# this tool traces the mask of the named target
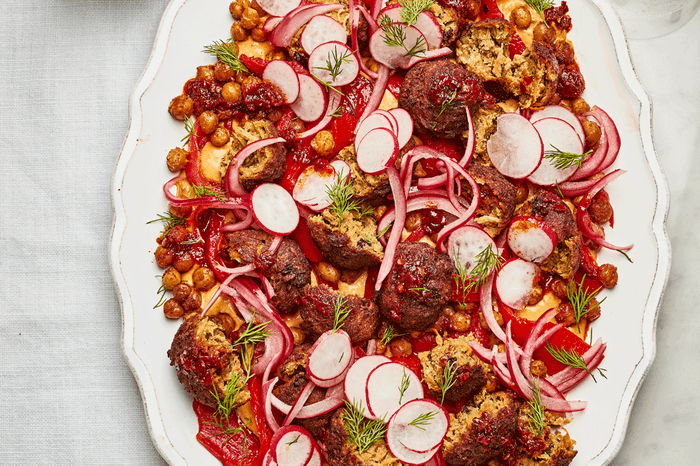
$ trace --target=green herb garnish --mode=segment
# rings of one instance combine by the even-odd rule
[[[567,285],[567,296],[572,306],[574,314],[575,321],[579,330],[580,320],[588,313],[600,305],[606,298],[589,307],[589,305],[596,295],[601,291],[602,287],[599,288],[589,293],[588,288],[583,286],[586,275],[584,274],[578,286],[573,280]]]
[[[582,369],[589,373],[595,382],[598,383],[594,375],[589,369],[582,356],[573,350],[570,351],[564,348],[555,349],[548,342],[546,346],[547,351],[551,354],[554,359],[563,364],[576,369]],[[606,369],[598,368],[598,372],[602,377],[607,379],[607,377],[604,373]]]
[[[351,312],[352,308],[347,302],[347,299],[344,294],[339,294],[336,299],[334,303],[334,319],[333,330],[336,331],[340,329],[343,325],[345,320]]]
[[[235,72],[250,73],[246,66],[242,63],[238,55],[235,44],[223,41],[214,41],[212,45],[206,46],[203,51],[216,56],[219,61],[229,66],[231,70]]]
[[[400,397],[399,398],[399,405],[403,404],[402,403],[402,399],[404,395],[406,390],[409,388],[410,384],[410,380],[409,376],[406,372],[406,370],[404,366],[402,380],[400,385],[399,388]]]
[[[454,360],[449,360],[443,369],[442,380],[437,383],[441,391],[441,403],[443,405],[446,393],[456,382],[455,377],[457,368]]]
[[[533,381],[532,397],[528,404],[530,411],[528,414],[529,422],[528,428],[533,435],[541,436],[545,427],[544,410],[540,395],[539,378],[535,378]]]
[[[206,186],[202,186],[193,184],[191,186],[191,193],[196,197],[212,196],[221,202],[225,202],[223,195],[220,191],[210,188]]]
[[[400,16],[401,20],[408,25],[415,25],[420,14],[424,11],[429,9],[433,4],[435,0],[399,0]]]
[[[166,291],[167,291],[164,286],[162,283],[157,292],[160,296],[158,301],[153,307],[153,309],[163,306],[167,299],[166,298]]]
[[[544,11],[549,8],[554,6],[554,0],[525,0],[526,3],[536,11],[541,17],[545,23],[549,27],[546,21],[544,15]]]
[[[169,212],[165,212],[164,214],[158,214],[158,218],[152,220],[145,223],[149,224],[157,222],[162,222],[165,224],[161,234],[163,236],[167,235],[174,226],[181,225],[185,224],[186,220],[185,218],[178,217]]]
[[[457,287],[463,289],[463,294],[471,292],[481,286],[488,278],[491,272],[502,265],[505,261],[501,255],[494,251],[490,243],[486,248],[479,252],[475,257],[475,261],[471,272],[468,272],[466,266],[459,261],[459,248],[455,255],[455,266],[457,273],[455,278]]]
[[[182,144],[188,145],[191,137],[194,133],[194,125],[195,121],[196,121],[194,117],[189,117],[189,116],[185,118],[184,122],[184,126],[187,133],[180,141],[184,143]]]
[[[366,421],[364,414],[364,408],[361,404],[357,406],[355,400],[351,403],[346,400],[345,407],[341,416],[344,428],[348,435],[348,440],[356,445],[360,453],[364,452],[375,442],[383,438],[386,432],[386,427],[382,419]]]
[[[418,428],[425,431],[425,426],[429,425],[432,420],[437,414],[434,410],[429,412],[421,414],[407,424]]]
[[[398,23],[394,23],[388,15],[384,14],[379,17],[379,24],[382,29],[382,37],[386,45],[396,47],[400,47],[404,49],[404,56],[415,57],[425,53],[427,49],[427,45],[422,35],[417,36],[415,42],[410,48],[407,44],[407,35],[405,30],[407,26]]]
[[[381,336],[381,341],[384,346],[388,346],[389,344],[393,339],[407,334],[398,334],[395,329],[392,325],[388,325],[384,331],[382,337]]]
[[[359,219],[374,212],[374,208],[363,206],[356,200],[353,200],[354,192],[354,187],[350,177],[346,177],[342,169],[338,174],[334,183],[326,188],[326,194],[332,204],[328,207],[333,214],[336,215],[340,223],[347,212],[354,212],[358,215]]]
[[[251,319],[247,324],[244,330],[240,334],[237,339],[233,342],[233,346],[237,346],[241,345],[246,346],[264,342],[270,335],[268,328],[270,321],[265,321],[258,324],[254,324],[254,319]]]
[[[580,167],[586,156],[593,151],[590,150],[582,154],[578,154],[569,152],[562,151],[551,144],[552,150],[544,150],[544,157],[552,161],[552,165],[557,169],[562,170],[573,166]]]
[[[327,71],[334,82],[342,71],[343,63],[349,63],[352,52],[349,50],[345,50],[343,54],[339,53],[338,48],[334,47],[332,51],[329,52],[324,66],[313,68],[316,69]]]

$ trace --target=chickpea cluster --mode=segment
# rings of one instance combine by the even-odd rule
[[[181,273],[174,267],[169,267],[164,272],[162,276],[162,285],[164,290],[172,292],[173,297],[167,300],[163,306],[163,311],[165,316],[172,319],[177,319],[183,316],[185,312],[189,312],[197,310],[201,307],[202,301],[201,292],[209,290],[215,285],[216,281],[213,271],[207,267],[200,267],[196,269],[192,275],[192,285],[183,282]]]
[[[263,26],[267,18],[267,14],[255,0],[235,0],[229,5],[229,10],[233,18],[237,20],[233,24],[231,28],[231,36],[237,41],[244,41],[249,37],[258,42],[263,42],[267,40],[267,32],[264,31]]]

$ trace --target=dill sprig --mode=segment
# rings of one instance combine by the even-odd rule
[[[153,306],[153,309],[163,306],[166,300],[166,291],[165,286],[161,284],[161,285],[157,291],[159,295],[159,299],[157,303]]]
[[[350,63],[349,57],[353,54],[350,50],[345,50],[343,54],[339,53],[338,48],[334,47],[332,51],[329,52],[324,66],[313,68],[316,69],[327,71],[334,82],[342,71],[343,63]]]
[[[573,166],[580,167],[586,156],[592,152],[592,149],[582,154],[578,154],[564,151],[562,151],[553,145],[550,144],[553,150],[544,150],[544,157],[552,161],[552,165],[557,169],[562,170]]]
[[[187,133],[181,140],[184,145],[188,145],[191,137],[194,133],[194,124],[196,120],[194,116],[187,116],[184,121],[184,127]]]
[[[407,35],[405,31],[406,26],[398,23],[393,23],[391,19],[388,15],[384,14],[379,17],[379,24],[382,29],[382,37],[386,45],[396,47],[400,47],[404,49],[404,56],[414,57],[425,53],[427,49],[427,45],[422,35],[417,36],[415,42],[410,48],[407,44]]]
[[[250,73],[246,66],[242,63],[238,55],[236,45],[232,43],[223,41],[215,41],[210,45],[205,47],[203,51],[216,56],[219,61],[229,66],[232,71],[237,72]]]
[[[407,424],[416,427],[422,430],[425,430],[425,426],[428,426],[438,413],[434,411],[423,413]]]
[[[399,387],[399,395],[400,393],[399,401],[399,405],[403,404],[402,403],[402,399],[410,385],[410,380],[409,376],[406,372],[406,368],[404,366],[403,371],[403,373],[402,380]]]
[[[588,287],[583,287],[586,275],[584,274],[578,286],[573,280],[567,285],[567,296],[573,309],[575,321],[579,330],[580,321],[586,314],[600,305],[606,298],[598,302],[591,306],[591,302],[602,288],[600,287],[593,291],[588,292]]]
[[[357,406],[355,400],[351,403],[345,400],[345,407],[341,416],[344,428],[348,435],[348,440],[356,445],[360,453],[364,452],[375,442],[383,437],[387,431],[383,419],[367,421],[364,415],[364,408],[361,403]]]
[[[241,345],[246,346],[264,342],[270,335],[268,328],[270,321],[265,321],[258,324],[254,324],[254,319],[251,319],[247,324],[244,330],[240,334],[237,339],[233,342],[232,346],[236,346]]]
[[[457,286],[463,289],[463,293],[468,293],[480,287],[487,279],[491,272],[502,265],[506,260],[494,250],[490,243],[486,248],[479,252],[475,257],[474,265],[470,273],[466,266],[459,261],[459,249],[457,249],[455,265],[457,273],[455,278]]]
[[[191,192],[194,197],[212,196],[221,202],[225,202],[223,195],[220,191],[207,187],[207,186],[192,184],[191,187]]]
[[[402,336],[407,334],[399,334],[396,330],[392,325],[388,325],[384,331],[380,340],[384,346],[388,346],[391,341],[395,338]]]
[[[336,331],[342,328],[346,319],[350,313],[353,308],[347,303],[347,299],[345,295],[341,293],[336,298],[334,302],[334,319],[333,330]]]
[[[356,200],[353,200],[354,192],[354,186],[350,177],[346,177],[342,169],[338,174],[334,183],[326,188],[326,193],[331,203],[329,207],[330,211],[337,216],[340,224],[346,212],[354,212],[358,215],[359,219],[374,212],[374,208],[363,206]]]
[[[149,224],[157,222],[162,222],[165,224],[161,234],[163,236],[167,235],[172,228],[178,225],[184,225],[187,219],[178,217],[169,212],[165,212],[164,214],[158,214],[156,219],[151,220],[145,223]]]
[[[445,399],[446,393],[456,382],[455,376],[457,368],[454,360],[449,360],[443,369],[442,380],[438,381],[438,385],[441,391],[441,404],[443,404]]]
[[[547,351],[551,354],[554,359],[563,364],[572,367],[572,368],[585,370],[597,384],[597,381],[594,375],[588,367],[583,357],[573,350],[570,351],[564,348],[557,349],[547,343],[546,347]],[[604,373],[606,369],[598,368],[598,372],[602,377],[607,379],[607,377]]]
[[[528,428],[532,434],[538,437],[542,435],[545,426],[544,411],[544,407],[542,403],[540,395],[539,378],[535,378],[533,381],[532,397],[528,404],[530,411],[528,414],[529,422]]]
[[[547,26],[550,27],[546,22],[544,15],[544,11],[549,8],[554,6],[554,0],[525,0],[525,2],[537,12],[541,17]]]
[[[441,104],[441,108],[437,116],[438,118],[448,109],[454,105],[455,105],[455,100],[457,93],[457,89],[455,89],[451,94],[451,95],[444,100],[443,100]]]
[[[418,21],[419,14],[433,6],[434,0],[400,0],[399,2],[400,14],[401,20],[408,25],[414,25]]]
[[[333,91],[343,96],[345,96],[345,94],[338,89],[339,88],[333,86],[330,82],[326,81],[313,72],[310,72],[311,76],[317,80],[325,89],[328,92]]]

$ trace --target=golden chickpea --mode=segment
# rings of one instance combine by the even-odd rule
[[[245,41],[248,36],[248,32],[244,29],[239,21],[233,23],[230,29],[230,33],[234,40],[239,41]]]
[[[216,282],[214,274],[212,270],[207,267],[200,267],[195,270],[192,277],[193,281],[194,289],[201,291],[206,291],[210,289],[214,286]]]
[[[559,103],[559,105],[560,105],[570,110],[572,110],[572,108],[571,101],[568,99],[561,99]]]
[[[169,266],[173,263],[174,257],[173,253],[168,250],[162,246],[158,246],[154,254],[156,262],[161,268],[165,268]]]
[[[164,303],[163,307],[163,311],[165,316],[170,319],[178,319],[184,315],[184,309],[180,303],[175,300],[176,299],[171,298]]]
[[[519,204],[524,202],[527,198],[529,194],[529,190],[527,184],[523,183],[518,186],[516,194],[516,203]]]
[[[250,0],[238,0],[238,2],[243,8],[244,9],[250,7]]]
[[[235,75],[235,82],[239,84],[242,84],[250,75],[247,73],[238,71]]]
[[[387,210],[387,207],[383,205],[379,205],[381,206],[376,207],[373,213],[373,215],[376,220],[380,220],[383,217]]]
[[[250,7],[245,9],[239,21],[242,27],[247,30],[252,30],[259,24],[260,16],[254,8],[250,8]]]
[[[205,134],[210,134],[214,132],[217,128],[219,123],[219,119],[217,114],[210,110],[208,110],[203,112],[199,115],[198,120],[200,127]]]
[[[267,117],[271,122],[276,123],[281,119],[283,112],[278,108],[273,108],[268,111],[268,115]]]
[[[187,117],[192,115],[194,111],[194,103],[192,99],[188,96],[184,95],[179,95],[170,102],[168,110],[172,117],[178,120],[184,121]]]
[[[240,19],[242,15],[245,8],[239,3],[235,2],[232,2],[229,7],[229,10],[233,18],[238,19]]]
[[[319,274],[321,278],[327,282],[336,283],[340,280],[340,271],[335,267],[329,263],[325,262],[319,262],[318,267]]]
[[[334,148],[334,141],[333,136],[331,132],[326,130],[322,130],[315,135],[311,142],[311,147],[316,153],[322,157],[326,157],[331,155]]]
[[[465,332],[469,329],[471,321],[470,316],[460,312],[456,312],[450,316],[450,328],[455,331],[461,332]]]
[[[539,22],[535,27],[533,31],[533,39],[538,42],[546,42],[553,43],[556,38],[556,32],[553,28],[549,27],[543,22]]]
[[[173,288],[181,283],[181,275],[174,267],[170,267],[165,270],[162,276],[162,285],[165,290],[172,290]]]
[[[182,273],[189,271],[193,267],[195,263],[193,256],[190,253],[186,252],[184,253],[180,253],[177,255],[175,257],[172,264],[175,269]]]
[[[207,65],[205,66],[201,66],[197,67],[197,69],[196,78],[200,79],[213,80],[214,78],[214,74],[213,69],[211,65]]]
[[[590,149],[597,148],[599,142],[602,135],[601,130],[598,124],[594,122],[587,120],[583,120],[582,124],[584,131],[585,136],[586,148]]]
[[[250,75],[245,78],[241,84],[242,90],[244,94],[249,91],[260,85],[262,82],[262,80],[256,76]]]
[[[231,70],[229,66],[219,61],[214,66],[214,76],[216,80],[223,83],[231,81],[235,77],[235,72]]]
[[[303,343],[305,339],[305,335],[303,331],[297,327],[293,327],[290,329],[293,337],[294,345],[299,345]]]
[[[229,130],[222,126],[220,126],[210,135],[210,141],[214,146],[218,147],[222,147],[227,144],[230,138],[230,134]]]
[[[289,126],[290,130],[296,133],[301,133],[305,131],[305,126],[304,122],[299,119],[293,119],[289,124]]]
[[[530,367],[530,371],[533,376],[536,377],[542,378],[546,377],[547,373],[547,368],[543,361],[535,359],[532,359]]]
[[[391,351],[393,356],[398,357],[409,357],[412,353],[412,344],[406,338],[400,337],[394,339],[389,345]]]
[[[561,304],[557,307],[557,313],[555,318],[558,322],[568,326],[573,324],[576,322],[573,307],[570,302],[566,302]]]
[[[541,287],[537,286],[532,289],[527,304],[528,305],[532,306],[538,303],[542,298],[543,294],[543,290]]]
[[[599,278],[603,285],[607,288],[612,288],[617,285],[618,280],[618,276],[617,267],[611,264],[602,264],[599,269]]]
[[[556,279],[551,283],[550,288],[554,295],[562,299],[567,298],[567,294],[568,286],[567,282],[562,279]]]
[[[181,303],[185,301],[189,296],[193,290],[191,286],[185,283],[181,283],[172,288],[173,297],[176,301]]]
[[[512,11],[510,18],[510,22],[520,29],[526,29],[530,26],[532,18],[531,19],[531,14],[528,8],[524,6],[520,6]]]
[[[233,81],[224,84],[222,88],[221,94],[224,99],[228,102],[233,104],[237,104],[241,102],[242,98],[241,85]]]
[[[252,0],[251,2],[250,0],[250,7],[254,9],[261,17],[267,15],[267,13],[259,4],[256,0]]]
[[[590,111],[590,107],[588,103],[582,98],[578,97],[571,102],[571,107],[573,112],[577,115],[582,115]]]
[[[251,34],[252,39],[258,42],[263,42],[267,40],[268,35],[266,31],[261,28],[263,27],[257,26],[250,31],[250,36]]]
[[[411,212],[406,218],[405,224],[404,226],[407,231],[411,232],[418,228],[422,224],[421,215],[419,212]]]
[[[202,303],[202,298],[200,293],[196,291],[192,291],[188,297],[182,303],[183,308],[188,311],[192,311],[196,310],[200,308]]]
[[[173,172],[177,172],[181,170],[187,165],[188,152],[181,148],[173,148],[168,152],[166,162],[169,170]]]

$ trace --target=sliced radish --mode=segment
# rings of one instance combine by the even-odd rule
[[[397,137],[392,131],[385,128],[375,128],[368,132],[363,138],[357,148],[356,160],[359,168],[368,174],[379,174],[385,171],[395,161],[398,156],[399,152]]]
[[[319,447],[315,447],[311,457],[306,466],[320,466],[322,465],[322,461],[321,454],[318,448]]]
[[[565,121],[570,124],[577,134],[582,144],[585,144],[585,133],[582,125],[578,117],[570,110],[560,105],[550,105],[539,111],[533,113],[530,117],[530,122],[534,124],[537,121],[546,118],[557,118]]]
[[[412,451],[399,442],[392,436],[387,436],[386,438],[387,446],[392,455],[399,459],[402,463],[412,465],[423,465],[429,461],[439,452],[441,447],[440,445],[429,451],[423,453]]]
[[[368,377],[372,370],[382,364],[392,361],[383,355],[373,355],[359,358],[352,366],[346,375],[344,382],[344,393],[346,399],[360,410],[364,409],[364,412],[367,413],[367,402],[365,389]]]
[[[377,109],[372,113],[383,115],[389,121],[391,128],[394,133],[398,135],[398,123],[394,115],[389,112],[389,111],[381,109]]]
[[[346,178],[350,173],[350,168],[347,163],[341,160],[337,160],[324,167],[320,167],[315,164],[309,166],[301,173],[294,186],[292,195],[296,202],[306,206],[317,212],[321,211],[329,206],[331,202],[328,196],[328,190],[336,181],[339,174],[345,174]]]
[[[345,28],[339,23],[331,17],[324,15],[317,15],[308,22],[301,35],[301,45],[305,52],[310,55],[314,49],[322,44],[330,42],[336,42],[345,43],[347,40],[347,34]]]
[[[283,20],[278,23],[274,28],[269,38],[270,42],[277,47],[287,47],[298,30],[315,16],[344,8],[341,4],[313,4],[302,5],[297,7],[288,14],[274,16],[284,16]],[[273,3],[278,0],[266,0]]]
[[[468,225],[455,230],[449,237],[447,243],[448,254],[457,268],[469,275],[477,263],[477,256],[490,246],[493,253],[497,253],[497,248],[495,243],[488,233],[480,227]]]
[[[515,255],[524,260],[537,263],[541,263],[549,257],[556,248],[558,240],[555,231],[547,223],[530,216],[519,216],[512,219],[507,232],[507,241],[510,249]]]
[[[389,45],[385,40],[387,32],[382,28],[378,28],[370,37],[369,47],[370,53],[375,61],[390,68],[406,68],[412,57],[406,54],[406,49],[398,45]],[[398,23],[394,23],[394,25],[402,28],[404,32],[405,36],[403,43],[407,45],[409,49],[415,45],[424,52],[418,52],[418,56],[424,55],[427,50],[427,45],[425,37],[416,27]]]
[[[299,80],[297,74],[291,66],[287,62],[280,60],[273,60],[266,65],[262,75],[263,79],[270,82],[280,89],[285,96],[287,104],[294,102],[299,95]]]
[[[260,226],[269,233],[277,235],[288,235],[295,229],[299,221],[299,212],[296,204],[290,193],[279,185],[272,183],[265,183],[255,188],[251,195],[251,203],[254,217]]]
[[[316,120],[323,116],[327,103],[327,96],[322,86],[317,80],[310,76],[299,73],[298,77],[300,88],[298,98],[289,106],[302,121],[311,122]]]
[[[301,0],[258,0],[258,3],[263,10],[270,15],[279,17],[284,16],[291,12],[301,4]]]
[[[272,460],[276,462],[279,466],[305,466],[312,457],[315,446],[315,442],[309,432],[301,426],[283,426],[273,436],[270,441],[270,448]]]
[[[392,123],[388,117],[382,113],[374,111],[363,120],[356,126],[355,133],[356,133],[355,140],[355,147],[356,153],[360,142],[365,135],[370,131],[376,128],[384,128],[395,133]]]
[[[424,36],[430,50],[438,48],[442,45],[443,36],[442,29],[437,20],[431,12],[427,11],[423,11],[418,16],[415,26]],[[394,22],[398,23],[402,22],[400,11],[400,4],[396,3],[385,8],[381,13],[386,15]]]
[[[342,330],[333,331],[329,330],[321,335],[311,348],[309,352],[307,367],[307,377],[319,386],[329,387],[336,384],[330,382],[343,375],[349,368],[354,358],[352,344],[350,338],[347,333]]]
[[[281,22],[283,18],[282,17],[274,16],[268,16],[264,23],[263,24],[262,28],[264,32],[269,33]]]
[[[308,61],[308,69],[321,81],[335,87],[339,87],[353,82],[359,73],[360,68],[358,60],[349,47],[343,43],[339,42],[326,42],[315,48],[310,55]]]
[[[619,132],[612,118],[604,111],[595,105],[585,116],[593,116],[600,123],[602,131],[606,133],[608,141],[608,149],[605,158],[597,170],[602,171],[610,167],[615,161],[619,153],[621,142]]]
[[[513,309],[520,310],[526,305],[529,298],[539,276],[539,268],[536,264],[520,259],[512,259],[505,263],[496,276],[495,283],[495,290],[499,300],[507,306]]]
[[[400,107],[389,109],[388,113],[394,116],[398,124],[397,139],[399,145],[399,149],[402,149],[410,140],[413,134],[414,125],[412,117],[408,111]]]
[[[424,397],[424,392],[419,378],[413,371],[398,363],[390,362],[378,366],[370,372],[365,389],[368,406],[368,412],[366,416],[372,419],[388,419],[404,404],[412,400]]]
[[[410,451],[418,453],[426,453],[440,446],[447,433],[449,426],[449,418],[446,410],[435,401],[427,399],[417,399],[404,404],[392,417],[387,426],[387,438],[392,437]]]
[[[584,147],[576,132],[572,126],[565,121],[557,118],[545,118],[532,123],[542,139],[544,154],[548,151],[559,149],[558,150],[575,154],[583,154]],[[556,168],[552,159],[544,156],[539,166],[527,179],[532,182],[541,186],[553,186],[569,179],[577,170],[578,166],[574,165],[561,169]]]
[[[541,163],[543,154],[543,145],[539,134],[532,124],[523,116],[513,113],[506,113],[497,118],[497,129],[487,142],[486,146],[489,157],[495,168],[505,176],[517,179],[525,178],[534,172]]]

